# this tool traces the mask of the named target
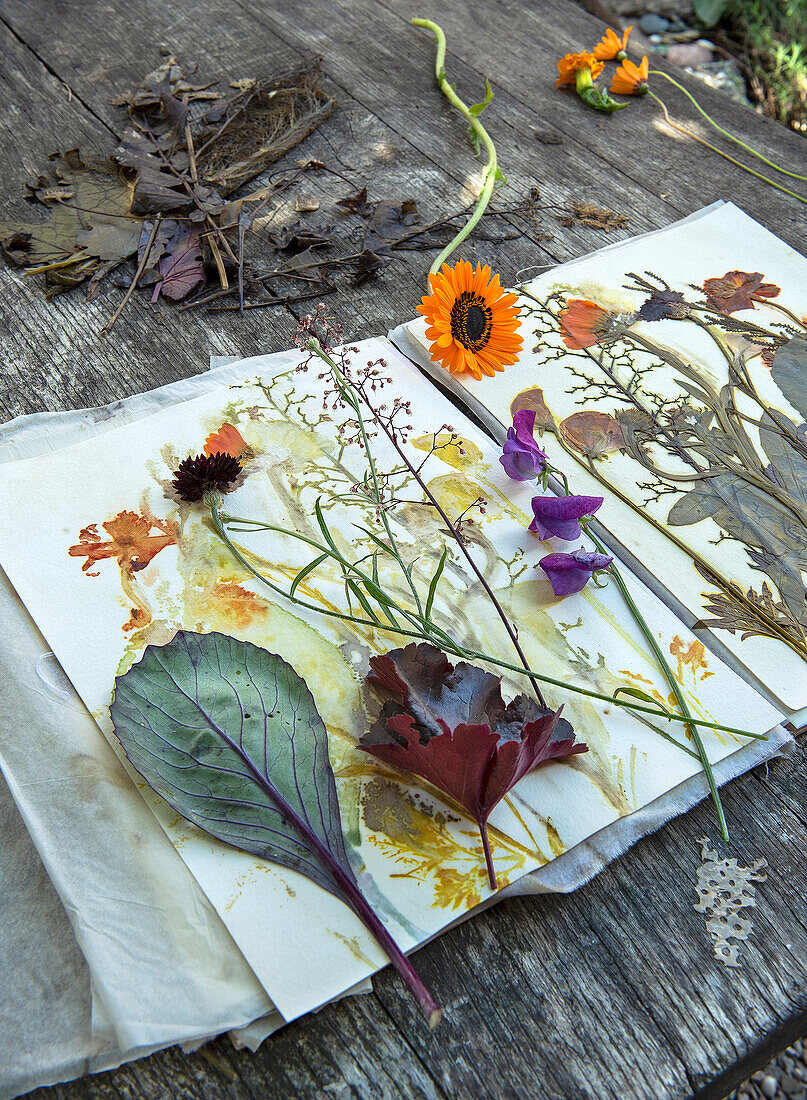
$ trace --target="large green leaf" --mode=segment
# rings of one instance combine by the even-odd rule
[[[160,795],[183,816],[213,836],[236,847],[301,873],[349,904],[378,941],[410,987],[432,1027],[441,1019],[441,1010],[358,887],[347,860],[333,773],[329,761],[326,731],[306,683],[284,659],[249,643],[218,633],[201,634],[181,631],[165,646],[147,646],[139,662],[117,679],[111,714],[116,734],[133,766]]]
[[[201,634],[180,631],[168,645],[147,647],[141,660],[117,680],[111,714],[117,735],[134,767],[162,797],[185,817],[222,841],[300,872],[342,897],[344,892],[335,884],[333,868],[318,849],[322,847],[352,880],[344,845],[335,785],[328,755],[327,733],[306,683],[283,659],[252,644],[219,633]]]

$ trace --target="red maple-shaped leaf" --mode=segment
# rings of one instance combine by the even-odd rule
[[[420,776],[463,806],[479,826],[491,887],[497,888],[487,832],[487,819],[495,806],[526,773],[543,763],[587,751],[587,745],[575,743],[573,727],[556,712],[543,712],[535,700],[522,694],[505,706],[501,693],[501,678],[461,661],[455,668],[443,652],[427,643],[413,644],[369,660],[373,670],[367,679],[384,703],[378,718],[359,746],[380,759]]]

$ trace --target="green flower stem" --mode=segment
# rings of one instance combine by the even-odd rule
[[[678,123],[672,120],[665,104],[655,93],[648,89],[648,95],[660,105],[664,113],[666,122],[674,129],[684,134],[750,174],[768,184],[774,188],[806,204],[807,199],[799,194],[788,189],[746,165]]]
[[[680,687],[656,639],[638,608],[618,568],[613,563],[607,571],[614,580],[637,625],[651,649],[659,667],[671,688],[683,716],[689,720],[687,728],[691,733],[696,746],[698,755],[709,786],[717,814],[723,840],[729,841],[726,821],[714,774],[704,745]],[[602,553],[607,553],[607,548],[589,529],[586,534]]]
[[[650,70],[649,75],[663,77],[687,97],[696,109],[707,121],[712,127],[775,170],[792,178],[807,182],[807,177],[786,169],[766,157],[751,146],[718,124],[700,105],[693,95],[670,75],[659,70]]]
[[[486,130],[477,117],[472,114],[469,108],[458,96],[448,81],[445,69],[446,41],[445,35],[441,27],[433,22],[417,18],[412,20],[413,25],[431,31],[435,36],[437,48],[435,63],[435,77],[440,89],[449,101],[464,117],[485,148],[488,158],[487,172],[484,185],[471,216],[464,226],[442,251],[431,266],[430,273],[438,273],[442,265],[455,250],[471,233],[483,215],[493,193],[498,172],[498,166],[496,150],[492,140]]]
[[[380,486],[375,462],[361,411],[360,400],[331,357],[325,354],[318,340],[312,339],[306,343],[306,348],[319,356],[331,369],[341,397],[355,413],[368,466],[371,476],[376,504],[393,554],[403,569],[410,590],[415,600],[419,614],[423,611],[418,592],[410,573],[403,565],[403,560],[383,505]]]
[[[380,627],[391,634],[433,642],[438,635],[445,651],[461,659],[469,661],[479,660],[506,670],[524,675],[532,680],[568,690],[577,694],[668,722],[689,723],[691,719],[611,696],[550,677],[492,655],[468,649],[457,642],[424,617],[421,628],[414,630],[388,625],[375,620],[333,610],[293,595],[272,581],[253,566],[230,538],[223,522],[219,504],[213,500],[209,503],[213,527],[235,558],[249,573],[268,587],[294,604],[311,611],[357,625],[376,629]],[[737,736],[766,740],[765,735],[717,723],[702,721],[701,726]],[[295,532],[278,529],[293,536]]]

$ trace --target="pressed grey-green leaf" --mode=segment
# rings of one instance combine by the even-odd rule
[[[181,631],[165,646],[148,645],[140,661],[117,679],[111,714],[116,734],[133,766],[161,796],[182,815],[218,839],[302,873],[329,890],[343,897],[323,848],[352,880],[344,845],[334,779],[329,761],[326,730],[305,681],[280,657],[249,643],[218,633],[203,634]]]
[[[704,488],[695,488],[686,492],[684,496],[675,502],[669,511],[667,522],[672,526],[681,526],[694,524],[712,516],[723,506],[723,500],[708,487],[713,479],[704,482]]]
[[[773,379],[789,403],[807,420],[807,340],[799,336],[791,339],[777,350],[774,356],[771,372]]]
[[[807,449],[807,434],[800,432],[796,425],[782,413],[776,412],[776,420],[767,412],[761,416],[759,434],[760,442],[771,464],[774,480],[798,502],[807,504],[807,458],[797,450],[785,433],[789,432],[797,438],[801,438],[803,446]]]

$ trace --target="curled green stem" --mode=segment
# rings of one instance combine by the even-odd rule
[[[700,105],[693,95],[670,75],[659,70],[650,70],[649,75],[662,76],[684,94],[713,128],[775,170],[792,178],[807,182],[807,176],[792,172],[782,167],[768,158],[748,144],[717,123]]]
[[[435,78],[440,89],[449,101],[464,117],[486,151],[488,159],[487,170],[484,185],[475,205],[473,212],[467,222],[437,257],[430,269],[430,273],[437,273],[443,264],[456,249],[471,233],[483,215],[492,195],[498,174],[498,164],[495,146],[485,128],[448,82],[445,69],[446,43],[445,34],[440,26],[431,21],[417,18],[412,20],[412,25],[431,31],[436,38]]]

